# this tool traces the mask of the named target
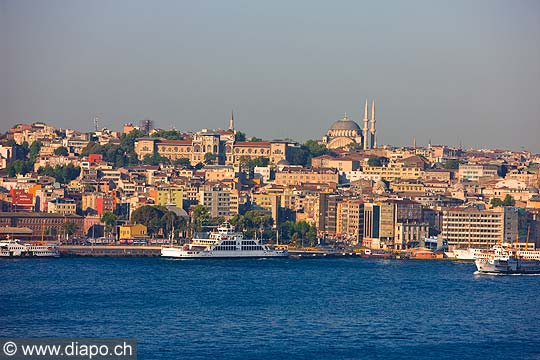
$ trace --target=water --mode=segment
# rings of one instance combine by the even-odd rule
[[[499,358],[540,359],[540,276],[496,276],[474,275],[474,264],[433,261],[405,261],[350,259],[195,260],[168,260],[157,258],[64,258],[60,259],[12,260],[0,261],[0,337],[133,337],[139,340],[139,359],[385,359],[424,358],[457,359]]]

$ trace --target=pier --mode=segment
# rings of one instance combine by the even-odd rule
[[[92,246],[72,245],[63,245],[59,247],[61,255],[65,257],[76,256],[99,257],[153,257],[160,256],[161,246],[147,246],[125,245],[96,245]]]
[[[135,245],[96,245],[92,246],[74,245],[61,245],[60,248],[61,255],[65,257],[79,256],[88,257],[155,257],[160,256],[161,246]],[[291,258],[313,258],[336,257],[360,257],[361,253],[350,251],[318,250],[310,250],[290,249],[289,252]]]

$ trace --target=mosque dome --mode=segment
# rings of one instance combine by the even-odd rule
[[[345,117],[333,123],[329,130],[351,130],[359,132],[361,132],[361,129],[357,123],[351,120],[345,115]]]

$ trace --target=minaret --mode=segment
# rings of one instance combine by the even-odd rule
[[[370,142],[371,148],[375,148],[376,146],[376,138],[375,119],[375,104],[373,99],[372,103],[371,114],[371,119],[370,138]]]
[[[366,98],[364,115],[363,124],[363,149],[366,150],[368,149],[368,121],[369,123],[368,116],[368,101]]]
[[[231,111],[230,119],[229,122],[229,126],[228,130],[232,130],[234,133],[234,120],[233,111]]]

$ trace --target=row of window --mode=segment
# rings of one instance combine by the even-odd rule
[[[261,246],[243,246],[241,247],[242,251],[252,251],[263,250],[263,247]]]
[[[213,249],[215,251],[235,251],[237,250],[236,246],[218,246]]]
[[[56,218],[44,220],[45,219],[35,218],[19,218],[17,221],[18,227],[22,224],[40,224],[38,225],[44,224],[47,226],[57,224],[62,224],[67,221],[63,218]]]
[[[217,145],[213,145],[203,146],[196,145],[192,148],[191,146],[158,146],[158,152],[180,152],[184,153],[199,152],[210,152],[217,153],[218,149]],[[266,155],[270,154],[270,150],[262,148],[257,149],[247,148],[235,148],[234,151],[237,154],[257,154]],[[141,149],[145,152],[149,152],[151,150],[146,146]],[[226,152],[230,154],[231,149],[227,147]]]

